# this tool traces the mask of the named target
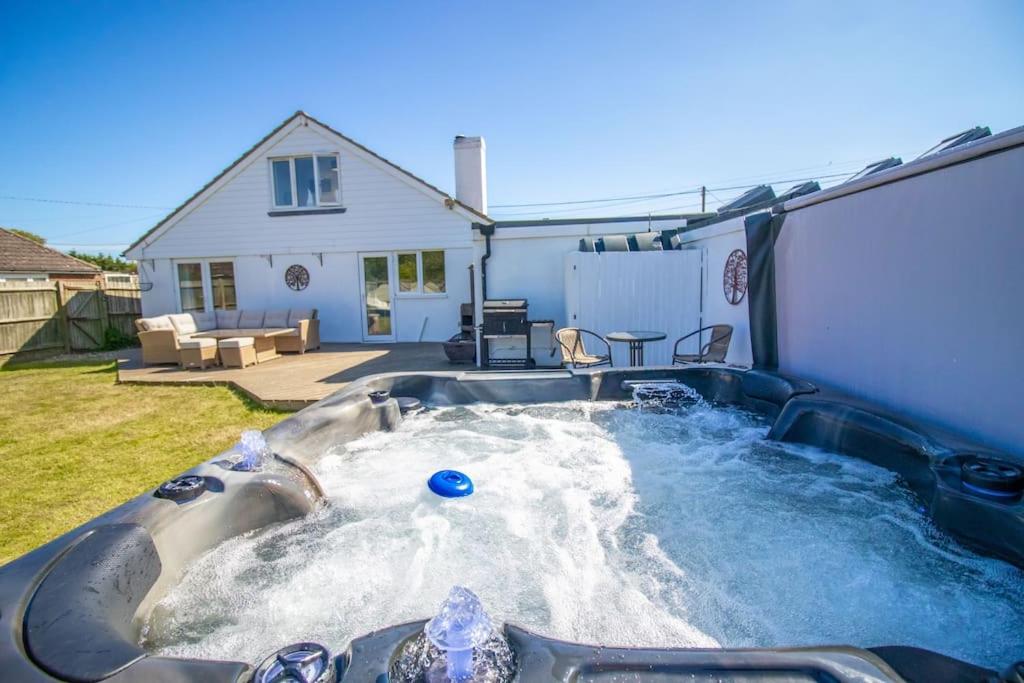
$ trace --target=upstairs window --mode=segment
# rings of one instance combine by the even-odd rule
[[[337,155],[310,155],[271,159],[271,171],[274,208],[284,209],[291,208],[305,209],[327,206],[338,206],[340,202],[339,160]]]

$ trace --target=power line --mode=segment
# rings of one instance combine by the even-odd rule
[[[128,243],[73,243],[47,242],[47,246],[62,247],[73,248],[105,248],[112,251],[117,250],[122,250],[128,246]]]
[[[826,164],[815,166],[740,176],[712,181],[712,184],[723,184],[741,182],[754,182],[766,178],[795,174],[810,175],[814,173],[830,171],[838,171],[842,169],[851,168],[850,174],[857,169],[862,168],[864,164],[870,162],[873,158]]]
[[[171,210],[172,207],[146,205],[126,204],[99,202],[89,202],[32,197],[24,197],[8,195],[0,195],[0,199],[55,204],[89,206],[109,208],[144,209],[148,209]]]
[[[708,189],[708,195],[709,193],[712,197],[712,198],[719,202],[720,204],[724,205],[726,202],[717,197],[712,190]]]
[[[666,193],[613,197],[596,199],[541,203],[531,203],[494,205],[490,208],[519,208],[591,204],[624,201],[640,201],[688,195],[700,194],[701,188]],[[725,191],[750,189],[762,185],[770,185],[778,183],[806,182],[813,180],[823,180],[851,176],[850,172],[820,175],[811,177],[767,180],[759,183],[724,187],[706,188],[709,194],[715,191]],[[526,212],[530,213],[541,213],[539,212]]]
[[[614,197],[599,199],[581,200],[554,202],[539,203],[505,204],[491,205],[491,208],[518,208],[585,204],[626,200],[634,200],[655,199],[688,194],[695,194],[701,192],[699,189],[674,192],[655,194]]]
[[[55,238],[61,238],[83,234],[93,232],[100,230],[129,224],[144,221],[148,221],[164,215],[163,212],[159,214],[154,214],[119,222],[106,224],[76,231],[54,235]]]

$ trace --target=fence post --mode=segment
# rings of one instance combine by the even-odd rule
[[[69,317],[67,309],[67,299],[65,287],[63,281],[57,280],[56,294],[57,298],[58,311],[61,321],[61,327],[65,354],[71,352],[71,333]]]
[[[100,341],[101,348],[105,345],[107,330],[110,326],[108,300],[106,288],[103,284],[98,282],[97,285],[97,295],[99,299],[99,315],[101,324]]]

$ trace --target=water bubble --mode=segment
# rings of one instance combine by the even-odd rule
[[[232,468],[239,471],[256,471],[262,468],[265,460],[270,454],[270,450],[262,432],[258,430],[247,430],[242,432],[239,444],[239,449],[242,455],[241,459]]]

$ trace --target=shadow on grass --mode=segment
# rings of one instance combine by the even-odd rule
[[[83,368],[92,368],[82,371],[82,375],[111,374],[111,384],[117,385],[117,367],[120,359],[83,359],[41,360],[11,360],[0,365],[0,373],[39,370],[53,370]],[[215,388],[226,390],[239,400],[247,410],[274,414],[289,415],[292,411],[264,404],[231,384],[221,383],[215,385],[191,384],[182,384],[178,385],[152,384],[152,388],[188,390],[202,388],[206,389]],[[141,383],[132,386],[146,386]]]
[[[96,367],[89,373],[115,372],[117,360],[107,359],[78,359],[56,360],[49,361],[45,360],[20,360],[14,359],[0,365],[0,372],[11,372],[29,370],[64,369],[78,367]]]
[[[282,415],[290,415],[297,411],[291,410],[286,410],[282,408],[267,405],[253,398],[233,385],[222,385],[218,388],[225,388],[237,398],[238,398],[247,410],[263,412]]]

